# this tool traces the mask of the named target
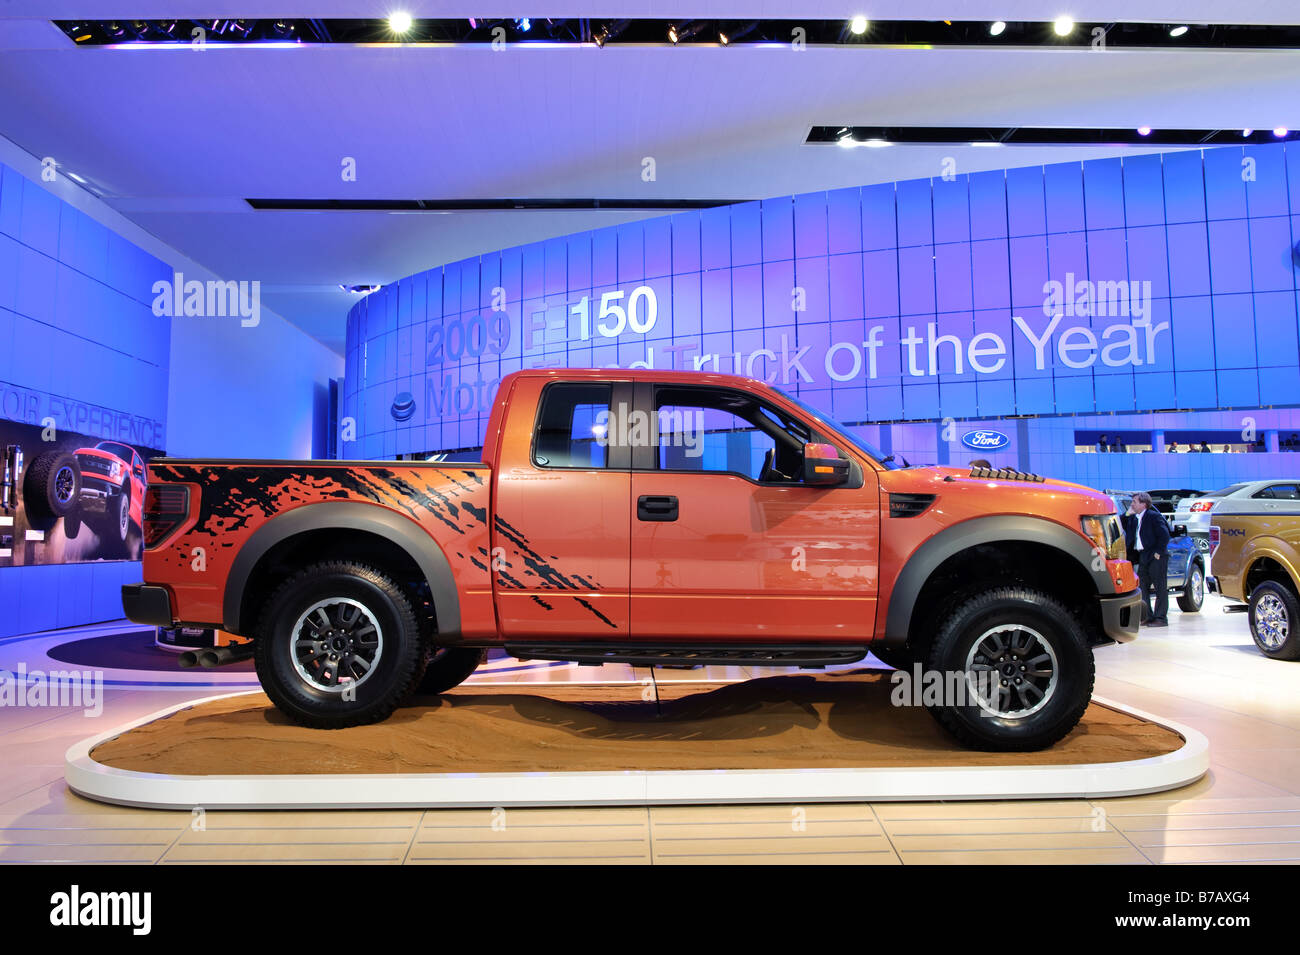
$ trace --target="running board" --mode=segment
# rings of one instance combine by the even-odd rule
[[[552,660],[591,664],[618,663],[645,666],[688,666],[749,664],[815,668],[855,662],[864,658],[869,650],[864,646],[780,646],[726,645],[705,646],[695,645],[587,645],[529,644],[506,644],[503,648],[505,652],[520,659]]]

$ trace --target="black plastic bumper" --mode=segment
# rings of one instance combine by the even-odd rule
[[[125,616],[134,622],[154,626],[171,627],[174,621],[168,592],[164,587],[149,586],[142,583],[122,586],[122,600]]]
[[[1140,590],[1135,590],[1128,593],[1114,596],[1101,597],[1100,602],[1103,627],[1106,636],[1119,643],[1130,642],[1137,638],[1141,619],[1140,607],[1142,599]]]

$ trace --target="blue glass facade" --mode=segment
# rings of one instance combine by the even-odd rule
[[[996,427],[1013,439],[993,460],[1091,483],[1158,486],[1161,469],[1203,469],[1198,487],[1265,465],[1268,453],[1158,462],[1153,455],[1076,455],[1080,430],[1244,432],[1290,430],[1300,398],[1295,247],[1300,234],[1300,148],[1274,145],[1187,151],[1012,169],[791,196],[653,219],[504,250],[413,275],[365,297],[348,316],[343,416],[355,422],[355,439],[342,445],[344,456],[376,458],[478,447],[497,380],[522,366],[642,366],[733,371],[773,381],[862,431],[869,440],[925,461],[965,463],[961,435],[976,427]]]

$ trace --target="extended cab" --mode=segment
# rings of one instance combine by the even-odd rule
[[[1257,648],[1268,657],[1285,660],[1300,660],[1300,504],[1300,496],[1256,498],[1253,509],[1243,508],[1213,512],[1209,535],[1211,550],[1211,566],[1219,591],[1232,602],[1245,602],[1252,636]],[[1284,485],[1294,496],[1300,482]]]
[[[412,692],[440,692],[464,680],[494,646],[520,658],[641,664],[746,664],[815,667],[860,661],[870,650],[892,665],[956,676],[929,710],[967,745],[1004,749],[1042,748],[1070,732],[1088,704],[1093,683],[1092,647],[1136,636],[1139,596],[1113,502],[1096,491],[1013,471],[903,468],[818,411],[764,383],[720,374],[609,370],[528,370],[504,378],[492,408],[480,463],[155,460],[149,465],[143,584],[123,588],[127,616],[141,623],[209,627],[250,636],[259,678],[272,701],[298,723],[336,728],[385,718]]]

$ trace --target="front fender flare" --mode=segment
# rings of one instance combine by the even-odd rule
[[[1115,593],[1115,587],[1104,566],[1099,570],[1094,568],[1095,551],[1083,534],[1046,519],[1025,515],[995,515],[970,519],[951,526],[928,539],[909,556],[895,581],[889,600],[882,643],[899,647],[906,643],[917,599],[924,585],[934,571],[947,559],[974,546],[1004,542],[1031,542],[1049,545],[1073,557],[1094,581],[1099,595]]]

